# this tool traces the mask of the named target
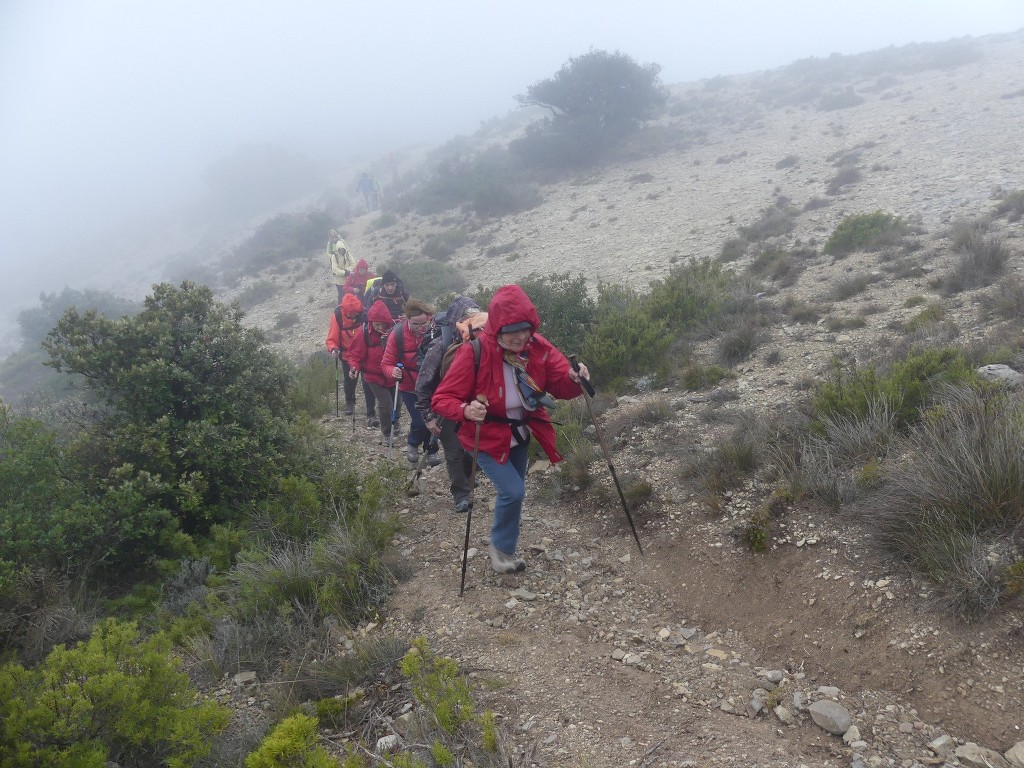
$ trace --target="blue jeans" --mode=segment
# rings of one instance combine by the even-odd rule
[[[407,441],[408,445],[419,448],[422,444],[425,448],[430,438],[430,433],[425,424],[421,415],[415,406],[416,402],[416,392],[412,392],[400,391],[401,398],[410,416],[410,428],[408,434]],[[439,446],[435,443],[432,452],[436,453]]]
[[[479,465],[494,485],[497,491],[491,535],[491,542],[494,547],[510,556],[516,552],[520,529],[520,521],[522,506],[525,495],[525,481],[528,459],[528,443],[513,447],[510,451],[508,463],[502,465],[488,454],[480,452],[478,458]]]

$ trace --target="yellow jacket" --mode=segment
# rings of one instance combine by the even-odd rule
[[[336,284],[340,285],[344,284],[346,278],[351,271],[355,269],[356,262],[344,240],[340,238],[328,245],[328,252],[331,262],[331,268]]]

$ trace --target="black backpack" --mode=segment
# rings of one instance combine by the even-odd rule
[[[441,337],[442,329],[436,324],[432,324],[420,342],[417,348],[415,367],[413,370],[418,372],[427,351],[431,345],[436,339]],[[405,322],[395,325],[396,345],[397,352],[400,361],[404,356],[404,328]]]

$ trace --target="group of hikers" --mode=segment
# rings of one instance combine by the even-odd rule
[[[443,450],[455,513],[470,513],[473,506],[471,480],[475,461],[497,490],[489,550],[492,569],[502,574],[524,570],[527,564],[517,553],[530,439],[535,438],[553,463],[560,461],[548,408],[554,405],[553,398],[572,399],[582,394],[581,380],[590,378],[585,365],[571,366],[566,356],[537,332],[541,321],[531,300],[519,285],[505,285],[496,291],[485,312],[468,296],[457,296],[443,312],[412,296],[392,269],[377,277],[364,259],[355,260],[341,236],[331,229],[328,247],[339,302],[331,317],[326,344],[344,376],[345,415],[355,418],[357,383],[361,377],[368,428],[381,430],[382,442],[390,446],[401,433],[399,400],[410,418],[404,456],[415,467],[423,457],[430,466],[440,465],[439,449]]]

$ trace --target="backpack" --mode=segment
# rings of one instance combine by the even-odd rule
[[[455,354],[460,346],[465,342],[459,339],[450,344],[444,351],[439,367],[439,380],[443,379],[451,365]],[[473,338],[468,343],[472,345],[474,356],[474,374],[478,373],[480,364],[481,348],[479,339]]]
[[[436,324],[432,324],[417,347],[416,356],[415,367],[410,370],[418,372],[427,351],[435,339],[441,337],[441,330]],[[396,346],[400,361],[404,354],[405,350],[404,343],[404,322],[395,326]]]

